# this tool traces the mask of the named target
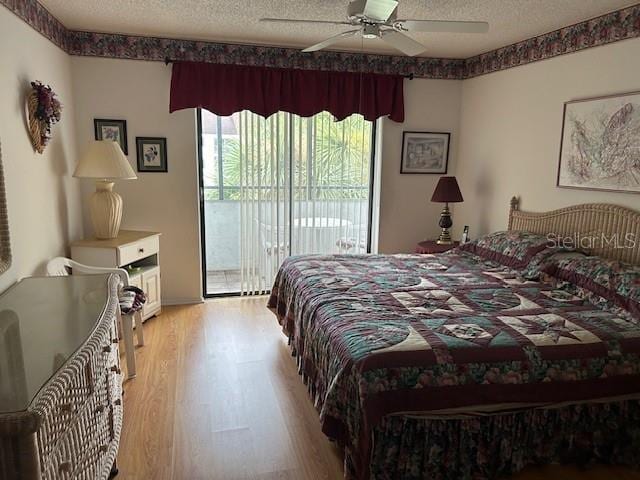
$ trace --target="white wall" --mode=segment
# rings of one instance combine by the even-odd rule
[[[462,89],[461,140],[456,174],[466,202],[456,206],[454,222],[458,236],[462,225],[470,224],[471,236],[507,228],[509,200],[513,195],[521,196],[521,207],[526,210],[541,211],[587,202],[607,202],[640,209],[640,195],[636,194],[563,189],[555,187],[562,125],[563,103],[574,99],[640,90],[640,39],[632,39],[463,81]]]
[[[440,230],[438,224],[442,204],[431,203],[430,199],[440,175],[412,174],[400,174],[400,161],[402,145],[402,131],[451,132],[448,172],[451,176],[455,170],[458,154],[460,107],[462,81],[415,79],[410,81],[405,80],[405,122],[401,124],[387,119],[382,121],[381,177],[379,251],[383,253],[413,252],[417,243],[428,238],[437,238]]]
[[[168,114],[168,100],[171,68],[156,62],[77,57],[72,57],[72,66],[77,103],[76,118],[79,149],[93,138],[93,118],[127,119],[129,151],[129,160],[136,171],[135,136],[167,136],[169,173],[141,173],[138,180],[117,183],[116,188],[124,200],[123,228],[162,231],[161,250],[163,302],[196,301],[201,295],[201,275],[197,189],[196,131],[193,110]],[[412,252],[417,242],[438,233],[437,223],[441,205],[429,203],[429,199],[438,179],[438,175],[399,175],[402,130],[452,131],[449,172],[455,167],[457,149],[461,86],[459,81],[417,79],[405,82],[406,122],[400,125],[387,119],[383,121],[380,233],[379,246],[381,252]],[[85,224],[87,232],[91,232],[90,222],[85,208]],[[87,195],[92,189],[91,182],[85,181],[84,190]]]
[[[7,197],[13,262],[10,270],[0,276],[0,292],[22,277],[45,273],[44,266],[49,258],[67,253],[69,241],[82,237],[82,226],[80,210],[80,191],[76,181],[70,177],[76,161],[76,145],[74,133],[74,99],[69,56],[5,8],[0,9],[0,139]],[[26,126],[25,99],[31,80],[38,80],[51,85],[63,104],[62,120],[53,127],[53,138],[43,155],[36,154],[31,145]]]
[[[83,57],[70,58],[7,11],[0,8],[0,35],[12,40],[0,43],[3,67],[0,73],[0,99],[7,108],[0,113],[0,136],[3,146],[15,262],[10,274],[0,277],[0,289],[20,276],[34,273],[48,257],[64,252],[69,240],[83,235],[79,211],[93,187],[90,182],[70,178],[79,151],[93,138],[93,118],[121,118],[128,121],[129,161],[136,167],[135,136],[167,136],[169,173],[141,173],[137,181],[119,182],[116,187],[125,200],[123,228],[161,231],[163,301],[168,302],[197,301],[201,294],[201,275],[197,187],[196,129],[193,110],[168,114],[170,68],[160,63]],[[629,40],[464,81],[422,80],[405,81],[405,124],[382,120],[380,216],[379,250],[384,253],[412,251],[418,241],[437,236],[440,206],[429,201],[439,175],[400,175],[401,134],[405,130],[452,132],[448,173],[457,175],[466,202],[454,206],[454,231],[458,234],[463,224],[470,224],[473,236],[506,226],[509,199],[514,193],[522,196],[524,209],[543,210],[586,201],[606,201],[640,208],[640,196],[634,195],[556,189],[555,184],[563,102],[572,99],[640,89],[640,39]],[[24,128],[22,86],[33,77],[53,84],[65,104],[62,124],[56,126],[54,141],[43,157],[33,154]],[[84,221],[86,233],[92,233],[85,208]],[[83,194],[81,203],[78,185],[83,182]],[[24,45],[16,51],[11,46]]]
[[[199,237],[196,124],[194,110],[186,110],[168,114],[171,68],[157,62],[81,57],[71,57],[76,103],[76,130],[79,152],[94,138],[93,118],[123,119],[127,121],[128,139],[128,158],[136,173],[136,136],[167,137],[168,173],[137,173],[138,180],[117,182],[115,188],[123,196],[124,206],[122,228],[162,232],[160,245],[161,251],[162,297],[165,303],[199,302],[202,294]],[[85,199],[94,188],[92,181],[82,180]],[[84,218],[87,233],[93,232],[85,205]]]

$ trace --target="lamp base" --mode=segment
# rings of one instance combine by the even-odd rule
[[[93,226],[95,237],[99,239],[109,239],[116,238],[119,231],[123,209],[123,201],[121,196],[113,191],[114,182],[100,181],[96,181],[96,190],[90,198],[89,206],[91,219]]]
[[[451,238],[449,229],[452,225],[451,215],[449,210],[448,203],[446,203],[441,213],[440,218],[439,225],[442,229],[442,230],[438,239],[436,242],[438,244],[448,245],[453,243]]]
[[[441,234],[436,242],[438,244],[446,245],[450,245],[453,244],[449,231],[447,230],[446,233],[444,230]]]

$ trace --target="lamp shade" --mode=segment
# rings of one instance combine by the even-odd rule
[[[122,150],[117,142],[109,140],[96,140],[91,143],[75,169],[73,176],[80,178],[90,178],[107,180],[126,179],[136,179],[137,177]]]
[[[459,202],[463,202],[463,198],[455,176],[442,176],[439,180],[431,199],[432,202],[448,203]]]

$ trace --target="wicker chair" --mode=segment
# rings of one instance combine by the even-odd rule
[[[141,311],[139,310],[129,314],[121,314],[119,311],[119,323],[125,345],[125,351],[127,363],[127,377],[132,378],[136,376],[135,353],[135,348],[133,342],[133,323],[135,320],[137,342],[139,347],[144,345],[143,325]],[[48,275],[53,276],[65,276],[71,274],[70,270],[80,273],[89,274],[101,274],[110,273],[119,275],[121,279],[121,287],[129,286],[129,276],[126,270],[121,268],[111,268],[97,267],[85,265],[64,257],[57,257],[52,259],[48,262],[46,267]]]

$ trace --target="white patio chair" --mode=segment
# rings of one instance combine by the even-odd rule
[[[127,377],[132,378],[136,376],[135,353],[133,341],[133,323],[135,320],[136,330],[136,335],[139,347],[144,345],[144,340],[141,311],[137,311],[132,315],[122,315],[119,307],[117,313],[119,321],[119,325],[125,345],[125,350],[127,365]],[[122,287],[129,286],[129,276],[126,270],[121,268],[113,268],[97,267],[85,265],[64,257],[57,257],[52,259],[48,262],[46,267],[48,275],[53,276],[66,276],[70,274],[70,268],[75,272],[90,274],[105,274],[110,273],[120,275]]]
[[[340,253],[366,253],[367,249],[367,236],[368,224],[360,224],[358,225],[354,225],[349,228],[346,236],[339,238],[335,243]]]
[[[258,232],[260,245],[260,257],[258,260],[259,280],[265,282],[266,289],[271,287],[270,283],[275,275],[280,264],[280,259],[285,257],[288,249],[288,241],[285,240],[285,227],[281,225],[277,226],[261,222],[257,219],[254,219],[255,225]]]

